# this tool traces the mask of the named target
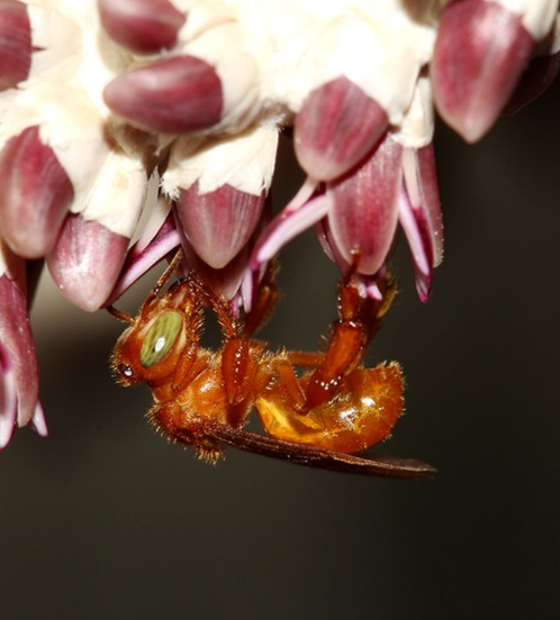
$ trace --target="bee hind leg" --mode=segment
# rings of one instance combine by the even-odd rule
[[[334,322],[325,352],[316,354],[292,352],[289,356],[291,363],[297,366],[314,368],[305,390],[307,408],[313,408],[331,399],[336,393],[342,379],[348,376],[360,365],[365,354],[368,343],[379,328],[383,317],[390,306],[395,294],[395,289],[392,277],[388,275],[380,281],[380,287],[384,294],[382,301],[361,297],[359,291],[352,283],[350,274],[339,283],[337,308],[338,317]]]

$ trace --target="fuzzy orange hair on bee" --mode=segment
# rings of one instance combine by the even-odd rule
[[[430,477],[436,471],[430,466],[417,460],[378,455],[355,455],[388,436],[402,413],[404,382],[400,366],[395,362],[366,369],[362,363],[367,345],[377,329],[394,296],[394,286],[388,277],[383,283],[383,301],[362,298],[347,278],[340,283],[338,294],[338,317],[334,324],[326,350],[322,352],[269,351],[266,343],[254,338],[254,333],[270,313],[277,296],[271,270],[260,285],[251,311],[243,317],[234,316],[229,305],[193,272],[163,291],[183,256],[179,251],[134,318],[110,306],[110,312],[130,325],[117,341],[111,360],[111,366],[118,382],[126,386],[145,382],[151,390],[155,401],[147,417],[167,438],[193,447],[202,459],[214,463],[222,456],[225,445],[306,466],[358,474],[411,479]],[[216,314],[223,336],[223,344],[215,351],[202,347],[200,340],[205,305]],[[267,435],[250,432],[244,429],[253,408],[257,413]]]

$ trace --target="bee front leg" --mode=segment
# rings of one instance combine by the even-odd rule
[[[171,441],[180,443],[193,448],[198,458],[213,464],[223,457],[224,453],[220,442],[210,434],[202,422],[190,419],[184,415],[180,406],[173,401],[158,403],[149,410],[146,416],[150,423],[154,425],[157,431]]]
[[[276,301],[277,295],[273,280],[273,272],[269,269],[259,291],[252,310],[246,318],[248,322],[234,315],[230,306],[223,298],[210,289],[194,273],[191,280],[191,285],[202,294],[217,317],[224,340],[220,354],[221,360],[221,371],[228,407],[228,422],[235,427],[241,427],[247,416],[247,402],[258,387],[256,384],[259,364],[265,348],[264,344],[250,339],[250,335],[258,328],[270,313]]]

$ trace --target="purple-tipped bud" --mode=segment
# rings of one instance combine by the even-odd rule
[[[15,252],[27,258],[35,258],[42,257],[50,251],[54,244],[66,212],[73,199],[74,193],[72,185],[65,171],[51,148],[41,142],[38,126],[33,126],[7,141],[0,153],[0,226],[4,238]]]
[[[432,263],[433,267],[439,266],[443,259],[443,221],[437,176],[435,156],[433,144],[431,143],[417,150],[416,155],[418,163],[418,180],[420,187],[422,208],[430,236],[432,249]]]
[[[200,258],[187,238],[175,211],[174,218],[179,239],[185,255],[185,259],[182,263],[182,270],[185,277],[190,269],[195,270],[205,283],[214,291],[225,299],[231,302],[240,298],[240,292],[243,280],[248,270],[251,240],[241,250],[229,263],[220,269],[213,268]],[[236,302],[232,304],[232,309],[240,305]]]
[[[177,42],[177,34],[186,21],[186,16],[174,7],[170,0],[98,0],[99,11],[102,25],[111,37],[119,44],[138,54],[148,54],[157,53],[164,49],[171,49]]]
[[[535,46],[534,40],[523,24],[521,17],[494,2],[482,0],[456,0],[445,7],[440,22],[431,69],[436,106],[444,121],[470,142],[474,142],[482,137],[496,121],[513,91],[521,73]]]
[[[4,353],[4,359],[3,366],[5,374],[0,380],[5,382],[4,390],[8,392],[7,406],[12,407],[9,391],[15,390],[17,401],[17,424],[22,427],[31,421],[36,411],[38,395],[38,370],[35,349],[28,316],[26,298],[16,283],[5,273],[0,276],[0,340]],[[0,443],[5,445],[11,436],[11,430],[8,422],[3,420]],[[7,417],[14,422],[13,409],[7,413]]]
[[[13,87],[28,77],[31,64],[31,29],[26,5],[16,0],[0,0],[0,91]]]
[[[198,256],[214,269],[221,269],[231,261],[247,243],[260,220],[265,200],[265,194],[255,195],[236,189],[227,183],[213,191],[203,194],[199,193],[199,183],[195,182],[189,189],[181,189],[179,198],[176,205],[176,211],[186,236]]]
[[[2,450],[9,442],[16,424],[17,418],[17,398],[14,374],[9,354],[6,348],[0,339],[0,450]]]
[[[186,255],[189,267],[195,270],[210,288],[225,299],[230,301],[237,297],[239,294],[243,279],[247,271],[249,256],[249,249],[247,245],[226,265],[220,269],[215,269],[200,259],[198,255],[187,240],[183,239],[182,245]]]
[[[148,130],[169,133],[182,133],[211,127],[221,121],[223,102],[221,82],[214,68],[206,62],[194,56],[181,56],[163,60],[120,76],[108,84],[104,91],[104,99],[109,108],[133,124]]]
[[[441,263],[443,256],[443,228],[433,146],[430,144],[419,149],[406,149],[403,158],[404,180],[399,209],[399,221],[406,235],[411,251],[414,264],[417,291],[421,300],[426,302],[431,292],[433,268]]]
[[[47,263],[53,279],[63,294],[78,307],[88,311],[93,311],[101,307],[109,296],[117,280],[126,255],[129,239],[122,235],[113,232],[97,221],[84,219],[81,214],[68,214],[62,228],[54,249],[47,257]]]
[[[402,159],[403,147],[388,134],[370,157],[357,168],[341,179],[327,185],[327,195],[330,205],[328,220],[333,239],[346,262],[357,267],[359,273],[373,275],[382,267],[390,251],[395,234],[398,218],[398,196],[402,175]]]
[[[302,108],[296,116],[294,128],[294,144],[299,163],[310,176],[318,180],[331,180],[344,174],[358,163],[374,146],[388,126],[388,117],[380,105],[360,88],[346,77],[342,76],[325,84],[311,92],[304,101]]]

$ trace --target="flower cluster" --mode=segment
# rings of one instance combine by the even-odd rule
[[[37,365],[27,313],[26,260],[43,258],[61,293],[81,308],[92,311],[110,303],[147,270],[181,243],[192,267],[229,301],[233,310],[250,307],[264,267],[287,241],[314,225],[324,250],[343,272],[352,271],[354,283],[363,296],[380,297],[377,281],[383,275],[399,226],[410,244],[420,298],[429,298],[433,269],[442,259],[442,225],[432,144],[434,107],[445,122],[471,143],[485,134],[504,111],[514,112],[545,90],[559,70],[558,0],[383,0],[282,0],[275,2],[245,0],[1,0],[0,7],[0,449],[7,444],[15,426],[30,424],[44,436],[46,428],[38,399]],[[292,126],[295,154],[308,179],[292,201],[273,218],[268,205],[279,132]],[[148,206],[152,210],[143,231],[136,231],[140,215]],[[130,246],[135,231],[140,240]]]

